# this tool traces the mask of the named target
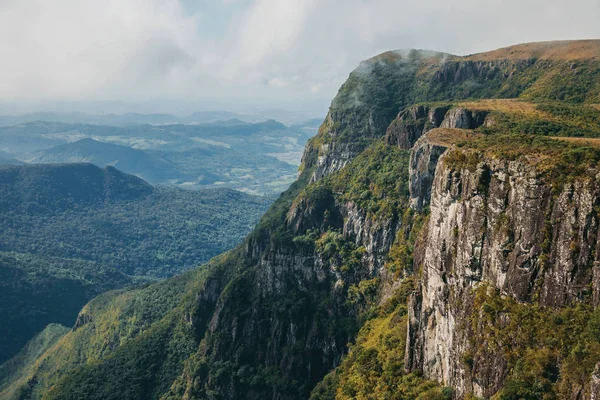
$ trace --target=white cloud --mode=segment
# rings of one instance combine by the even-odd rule
[[[195,18],[184,15],[178,3],[173,1],[111,0],[101,2],[73,0],[62,0],[57,2],[26,0],[0,2],[0,47],[4,52],[0,66],[1,95],[15,98],[101,96],[103,91],[117,96],[130,91],[138,91],[147,85],[169,80],[172,74],[195,63],[195,55],[188,50],[195,40]]]
[[[224,0],[214,2],[185,0],[0,0],[0,101],[7,102],[37,99],[158,101],[165,98],[183,101],[217,98],[240,98],[253,103],[258,98],[276,105],[283,99],[302,102],[329,99],[359,61],[383,51],[398,48],[426,48],[460,54],[476,52],[527,41],[600,37],[600,3],[596,0],[489,0],[456,0],[451,2],[439,0]]]
[[[288,82],[286,80],[279,78],[275,77],[270,79],[269,79],[267,83],[267,86],[282,88],[288,86]]]

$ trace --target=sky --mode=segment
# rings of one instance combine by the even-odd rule
[[[338,88],[360,61],[387,50],[414,48],[435,50],[464,55],[524,42],[565,39],[600,38],[600,0],[217,0],[0,0],[0,113],[58,109],[78,111],[117,112],[121,110],[185,113],[200,109],[223,109],[282,108],[323,115]]]

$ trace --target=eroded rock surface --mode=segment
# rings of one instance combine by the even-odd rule
[[[594,208],[600,201],[600,188],[596,180],[579,180],[565,185],[558,193],[544,180],[535,164],[525,160],[509,161],[485,159],[473,169],[456,168],[446,163],[444,154],[437,166],[431,192],[430,219],[423,252],[416,257],[422,272],[420,287],[410,303],[406,365],[407,370],[422,370],[426,377],[456,388],[459,395],[472,391],[479,396],[489,397],[501,388],[507,376],[507,361],[503,352],[499,351],[474,357],[471,369],[463,361],[465,354],[472,351],[469,339],[473,333],[469,318],[472,314],[473,289],[485,283],[501,289],[502,293],[525,303],[538,296],[541,307],[556,308],[576,303],[592,292],[597,307],[600,288],[598,248],[598,216]],[[417,145],[414,152],[421,151]]]

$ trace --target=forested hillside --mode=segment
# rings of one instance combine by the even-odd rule
[[[5,322],[0,326],[0,360],[4,361],[15,353],[33,336],[51,322],[72,326],[82,306],[96,296],[109,290],[138,285],[159,278],[169,277],[200,265],[216,255],[238,244],[251,229],[268,205],[269,200],[226,189],[195,191],[155,187],[134,176],[123,173],[111,167],[102,169],[90,164],[0,166],[0,319]]]
[[[170,276],[206,262],[212,257],[234,246],[249,232],[262,211],[267,207],[269,200],[226,189],[207,190],[198,192],[152,186],[138,178],[121,172],[111,167],[101,169],[90,164],[50,165],[0,166],[0,250],[67,258],[74,258],[98,262],[132,276],[159,277]]]
[[[71,326],[82,306],[96,296],[106,291],[142,283],[123,273],[98,263],[76,259],[67,259],[8,252],[0,252],[0,317],[3,322],[0,332],[0,360],[4,361],[18,352],[27,341],[51,323],[56,323]]]

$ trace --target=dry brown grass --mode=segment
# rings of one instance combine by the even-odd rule
[[[600,60],[600,40],[595,39],[593,40],[553,41],[520,44],[486,52],[463,56],[457,56],[449,54],[440,53],[436,53],[421,59],[422,68],[437,64],[443,60],[460,61],[489,61],[509,59],[516,60],[525,60],[533,58],[541,60],[566,61]],[[388,51],[375,56],[367,60],[368,63],[377,62],[394,62],[403,58],[403,51],[398,50],[396,51]]]
[[[600,59],[600,40],[578,40],[574,41],[561,41],[539,42],[521,44],[495,50],[488,52],[470,55],[462,58],[463,60],[480,61],[489,61],[503,59],[525,59],[536,58],[542,60],[557,60],[570,61],[581,60]]]
[[[538,110],[536,104],[515,99],[492,99],[488,100],[484,100],[470,101],[458,103],[456,107],[474,110],[499,111],[504,113],[517,114],[534,117],[550,117],[550,115],[544,112]]]
[[[398,61],[401,57],[394,51],[387,51],[385,52],[377,55],[366,60],[366,62],[393,62]]]
[[[520,44],[486,52],[463,56],[457,56],[449,54],[439,53],[434,53],[428,57],[423,57],[421,60],[422,68],[436,64],[443,60],[460,61],[489,61],[509,59],[518,60],[524,60],[534,58],[541,60],[566,61],[600,60],[600,39],[594,39],[592,40],[552,41]],[[367,60],[368,63],[377,62],[394,62],[403,58],[403,50],[397,50],[395,51],[388,51],[375,56]]]
[[[486,99],[484,100],[470,101],[458,103],[456,107],[460,107],[472,110],[487,111],[497,111],[506,114],[516,115],[521,117],[541,119],[563,123],[565,121],[558,117],[547,112],[539,110],[536,104],[516,99]]]
[[[482,136],[482,134],[476,133],[470,130],[459,129],[441,128],[436,128],[426,133],[425,137],[427,141],[432,144],[442,146],[449,147],[459,142],[464,141],[472,140]]]

